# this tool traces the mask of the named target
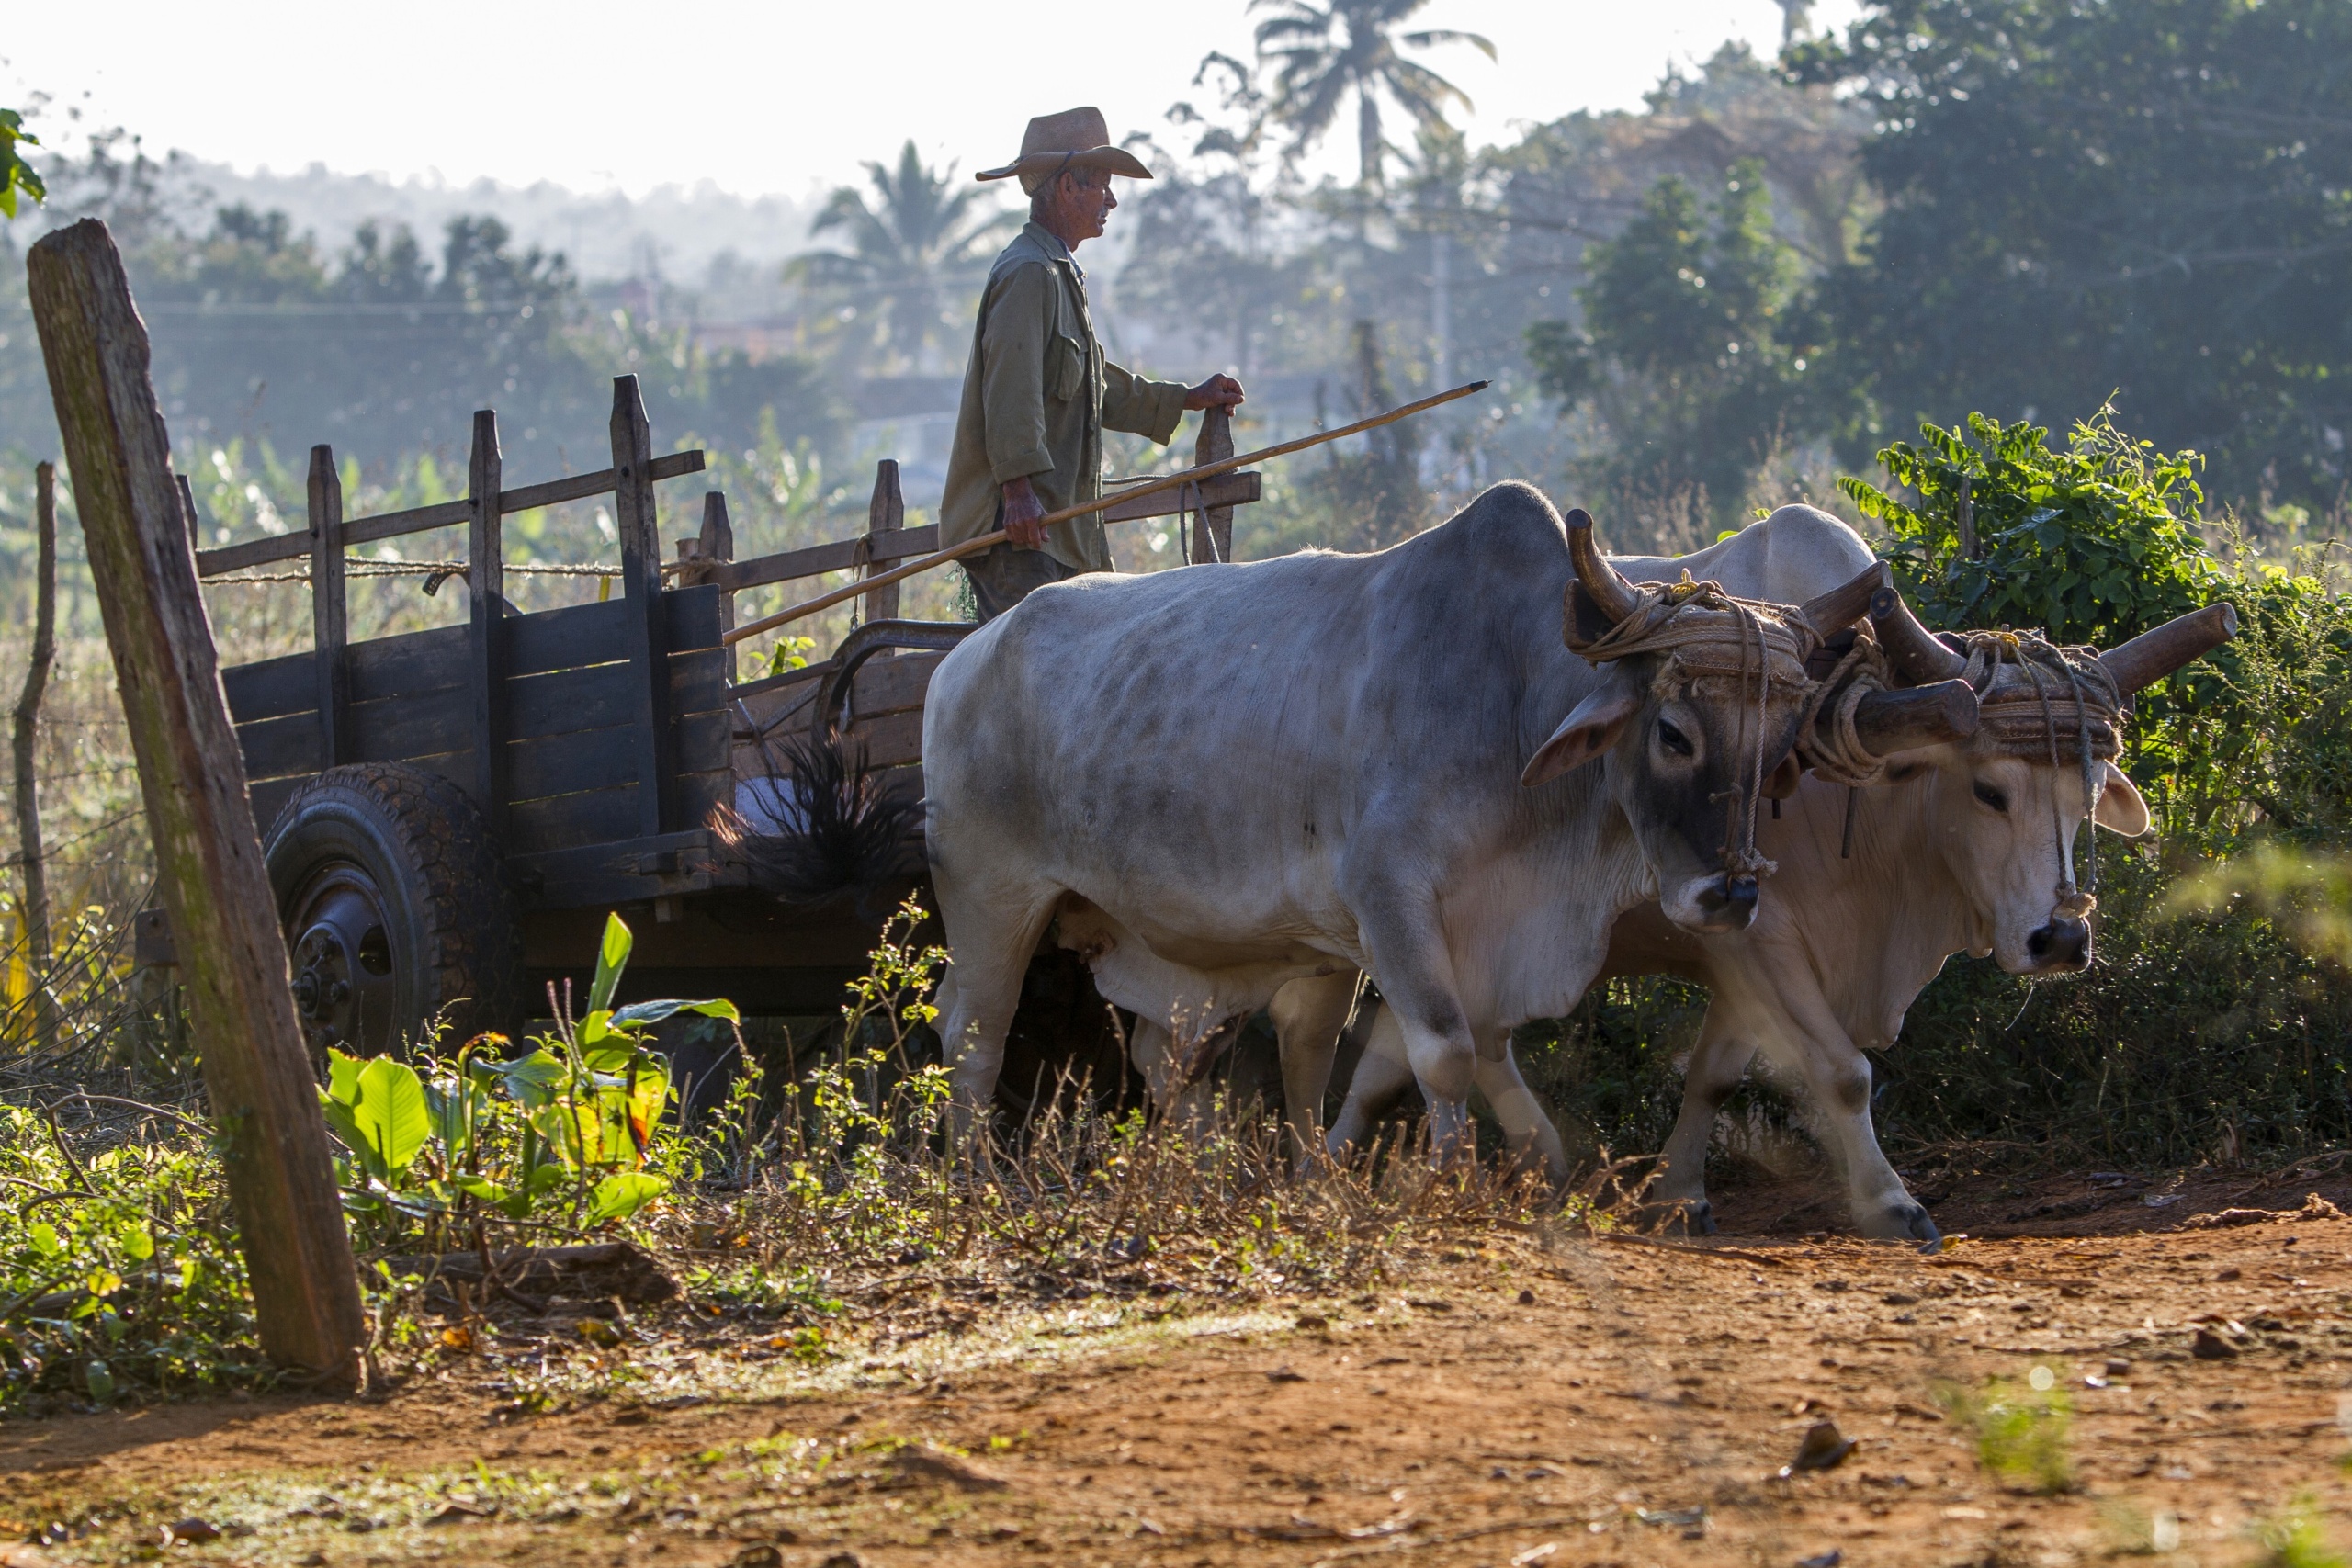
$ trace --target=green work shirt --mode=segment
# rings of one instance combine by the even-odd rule
[[[1140,434],[1165,445],[1179,427],[1187,388],[1141,378],[1105,361],[1089,315],[1082,272],[1059,239],[1028,222],[994,263],[981,298],[939,516],[943,548],[997,529],[1001,485],[1025,475],[1047,512],[1100,497],[1102,488],[1101,431],[1107,428]],[[1057,523],[1048,529],[1046,549],[1054,558],[1080,571],[1114,569],[1099,515]]]

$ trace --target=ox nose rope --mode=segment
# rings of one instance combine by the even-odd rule
[[[2123,701],[2113,676],[2100,662],[2094,649],[2058,647],[2038,632],[2002,630],[1964,633],[1965,679],[1979,693],[1983,731],[2004,751],[2019,756],[2036,740],[2052,770],[2052,818],[2060,880],[2053,889],[2052,919],[2086,919],[2097,907],[2098,846],[2095,829],[2086,843],[2086,886],[2077,883],[2054,778],[2063,765],[2058,696],[2072,700],[2074,734],[2084,792],[2083,821],[2094,821],[2108,758],[2120,753],[2117,725]],[[1999,692],[2004,666],[2018,670],[2030,694]]]
[[[1665,696],[1702,679],[1731,679],[1742,712],[1753,702],[1754,726],[1747,788],[1725,791],[1710,798],[1727,799],[1723,872],[1727,881],[1769,877],[1778,866],[1758,851],[1756,838],[1771,689],[1777,683],[1816,696],[1804,667],[1818,637],[1794,611],[1785,606],[1736,599],[1714,581],[1693,581],[1687,572],[1676,584],[1639,584],[1634,606],[1620,622],[1592,639],[1581,642],[1573,636],[1574,615],[1568,617],[1570,649],[1595,664],[1655,651],[1667,655],[1651,684],[1654,695]]]

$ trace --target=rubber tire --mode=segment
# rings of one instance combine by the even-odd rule
[[[264,839],[265,858],[281,928],[291,949],[298,934],[288,930],[295,900],[312,873],[337,861],[354,863],[368,874],[383,895],[395,998],[394,1039],[414,1042],[437,1016],[446,1025],[443,1043],[450,1049],[483,1032],[516,1034],[525,1016],[525,979],[518,913],[487,823],[466,792],[439,774],[397,762],[337,766],[305,783],[288,799]]]

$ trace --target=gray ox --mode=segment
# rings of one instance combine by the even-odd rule
[[[1727,817],[1752,802],[1758,771],[1781,777],[1804,697],[1803,636],[1776,633],[1771,682],[1688,672],[1691,650],[1638,652],[1599,669],[1563,647],[1563,604],[1581,642],[1634,626],[1644,600],[1601,558],[1581,511],[1563,520],[1533,489],[1505,484],[1438,527],[1374,556],[1306,553],[1261,563],[1076,581],[1045,590],[966,641],[938,667],[925,708],[927,850],[952,961],[939,997],[962,1126],[988,1101],[1025,965],[1047,927],[1088,958],[1104,997],[1139,1015],[1138,1054],[1167,1060],[1170,1035],[1195,1038],[1266,1003],[1286,982],[1361,968],[1378,977],[1442,1149],[1458,1146],[1475,1063],[1499,1056],[1515,1024],[1572,1007],[1601,964],[1616,915],[1653,900],[1685,929],[1736,929],[1754,912],[1756,885],[1725,866]],[[1850,590],[1810,609],[1841,627],[1865,603]],[[1881,693],[1875,716],[1899,723],[1913,694]],[[1753,631],[1743,612],[1684,606],[1670,620],[1710,615]]]
[[[2130,838],[2146,830],[2146,805],[2096,737],[2087,784],[2072,696],[2062,678],[2041,677],[2054,702],[2047,726],[2029,671],[2013,662],[1977,671],[1985,715],[2007,715],[1968,739],[1908,753],[1855,798],[1850,856],[1845,852],[1849,791],[1809,776],[1758,842],[1779,869],[1758,920],[1737,934],[1690,935],[1647,908],[1630,912],[1616,925],[1603,975],[1672,974],[1707,985],[1712,996],[1654,1199],[1681,1208],[1696,1229],[1713,1230],[1702,1179],[1713,1120],[1757,1053],[1808,1093],[1822,1140],[1845,1181],[1851,1216],[1864,1235],[1937,1244],[1939,1232],[1880,1151],[1870,1114],[1871,1071],[1864,1051],[1893,1044],[1911,1004],[1952,953],[1991,953],[2009,973],[2049,976],[2088,967],[2092,938],[2069,875],[2078,823],[2087,820]],[[2220,604],[2155,629],[2098,659],[2121,698],[2188,662],[2234,634],[2234,611]],[[1396,1032],[1385,1018],[1374,1021],[1364,1057],[1330,1137],[1337,1148],[1368,1134],[1368,1111],[1403,1087]],[[1478,1081],[1511,1140],[1557,1169],[1563,1158],[1557,1136],[1509,1058],[1481,1066]],[[1966,661],[1925,631],[1898,599],[1872,619],[1897,672],[1923,682],[1962,677]],[[1784,508],[1758,528],[1816,536],[1804,551],[1834,577],[1863,546],[1840,522],[1807,508]],[[1277,1005],[1286,1056],[1319,1051],[1329,1017]],[[1709,565],[1743,588],[1786,592],[1804,586],[1770,571],[1747,579],[1745,559],[1719,558]],[[1623,561],[1628,576],[1686,564]]]

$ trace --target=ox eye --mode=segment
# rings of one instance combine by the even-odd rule
[[[1973,784],[1974,798],[1996,812],[2007,813],[2008,804],[2005,793],[1996,786],[1986,782],[1979,781]]]
[[[1660,743],[1668,750],[1679,756],[1688,757],[1694,755],[1694,749],[1689,739],[1671,722],[1661,718],[1658,723],[1657,733]]]

